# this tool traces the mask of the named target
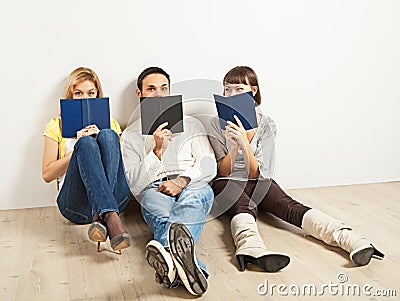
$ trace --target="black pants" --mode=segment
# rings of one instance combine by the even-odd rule
[[[218,215],[226,211],[231,215],[234,216],[240,213],[248,213],[252,215],[256,218],[258,210],[266,210],[279,218],[291,224],[301,227],[303,216],[310,208],[294,200],[284,192],[278,184],[273,180],[256,180],[242,181],[222,179],[214,182],[212,186],[215,194],[215,207],[212,212]]]

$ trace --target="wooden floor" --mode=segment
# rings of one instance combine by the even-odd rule
[[[258,224],[261,235],[270,249],[287,253],[291,258],[290,265],[278,273],[263,273],[255,267],[244,272],[238,272],[228,217],[207,221],[196,250],[198,256],[207,266],[210,274],[208,291],[200,299],[207,300],[400,300],[400,292],[400,181],[375,184],[290,190],[289,194],[306,204],[324,211],[344,221],[367,236],[386,256],[382,261],[375,259],[366,267],[355,267],[350,261],[346,253],[337,248],[328,246],[310,237],[305,237],[303,231],[287,224],[264,212],[260,213]],[[153,237],[141,216],[136,203],[132,203],[122,217],[124,225],[133,238],[134,244],[120,256],[109,251],[96,252],[96,245],[87,239],[87,226],[74,225],[63,218],[56,207],[0,211],[0,246],[1,250],[0,265],[0,300],[178,300],[194,298],[182,287],[171,289],[161,288],[154,280],[154,272],[147,264],[144,257],[145,244]],[[310,297],[306,284],[316,286],[319,294],[326,284],[323,296]],[[351,285],[361,287],[360,297],[353,296]],[[371,296],[363,295],[362,290],[366,285],[370,285]],[[372,296],[377,293],[396,294],[396,297],[386,297]],[[108,243],[103,245],[104,249],[110,250]],[[327,286],[331,283],[331,293]],[[298,287],[301,293],[295,292]]]

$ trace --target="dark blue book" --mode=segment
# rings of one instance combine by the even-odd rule
[[[214,98],[220,122],[221,129],[225,129],[228,120],[236,124],[238,124],[234,118],[235,114],[239,119],[246,130],[252,129],[258,127],[256,114],[255,109],[255,102],[253,96],[252,91],[248,91],[250,92],[235,95],[230,97],[227,97],[214,94]]]
[[[168,125],[163,129],[169,129],[173,133],[179,133],[184,131],[183,120],[183,116],[182,95],[173,95],[175,96],[157,97],[141,97],[140,102],[141,121],[142,133],[144,135],[152,135],[159,126],[165,122],[168,122]]]
[[[95,124],[100,129],[110,129],[110,119],[109,98],[86,98],[84,99],[60,99],[60,100],[62,131],[62,136],[65,138],[71,138],[76,137],[76,132],[90,125]]]

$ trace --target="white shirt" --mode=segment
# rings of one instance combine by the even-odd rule
[[[72,151],[73,151],[75,143],[76,143],[78,139],[76,138],[68,138],[66,141],[66,152],[67,154]],[[63,175],[59,177],[58,187],[58,191],[61,191],[62,186],[64,182],[66,173],[63,174]]]
[[[173,134],[172,139],[169,143],[160,160],[158,158],[153,151],[156,144],[152,135],[141,135],[140,119],[137,120],[125,130],[122,136],[122,151],[125,170],[129,186],[134,196],[138,198],[147,185],[157,180],[170,175],[177,175],[190,178],[190,183],[202,182],[210,182],[216,176],[216,162],[213,150],[209,142],[206,131],[199,120],[193,117],[184,117],[184,133]]]

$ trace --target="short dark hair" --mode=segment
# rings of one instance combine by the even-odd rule
[[[258,88],[257,92],[254,97],[257,106],[261,104],[261,96],[260,89],[257,76],[254,70],[251,68],[247,66],[239,66],[232,68],[225,76],[223,80],[223,85],[230,84],[243,84],[253,86],[257,86]]]
[[[167,79],[168,81],[168,85],[170,85],[170,77],[168,73],[161,68],[159,67],[148,67],[139,74],[137,81],[137,86],[142,93],[142,83],[145,77],[152,74],[160,74],[164,75]]]

